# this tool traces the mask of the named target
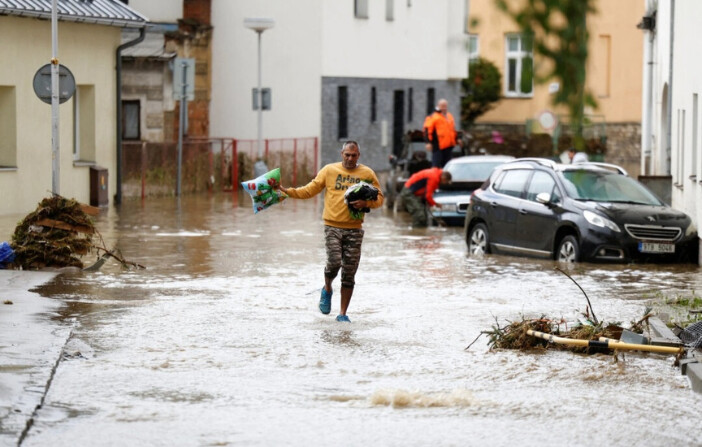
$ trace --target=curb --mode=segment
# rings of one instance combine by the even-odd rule
[[[54,279],[59,272],[48,272],[0,270],[0,300],[2,312],[0,312],[0,445],[20,445],[32,426],[36,412],[42,405],[60,361],[64,346],[71,334],[73,326],[52,318],[63,305],[61,301],[44,298],[31,290]]]
[[[699,362],[702,360],[702,353],[698,350],[688,350],[685,358],[681,359],[679,363],[681,374],[687,376],[690,382],[692,390],[697,393],[702,393],[702,363]],[[684,346],[684,344],[658,317],[651,317],[649,321],[651,329],[651,344],[671,345]]]

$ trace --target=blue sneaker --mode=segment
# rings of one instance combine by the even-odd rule
[[[339,315],[336,317],[336,321],[341,322],[346,322],[350,323],[350,320],[348,316],[344,315]]]
[[[332,292],[327,292],[324,286],[321,291],[321,295],[319,303],[319,308],[322,314],[329,314],[331,309],[331,304]]]

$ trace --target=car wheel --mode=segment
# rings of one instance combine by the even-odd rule
[[[580,258],[580,251],[578,242],[575,236],[569,235],[563,238],[560,243],[556,255],[556,260],[560,262],[564,262],[568,263],[575,262],[579,262]]]
[[[468,243],[468,250],[471,255],[481,255],[490,253],[489,242],[489,234],[486,225],[482,223],[479,223],[474,226],[470,232],[467,243]]]

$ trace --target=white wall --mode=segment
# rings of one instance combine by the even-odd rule
[[[647,15],[657,10],[656,27],[653,40],[649,42],[650,32],[646,32],[645,36],[643,73],[644,85],[644,93],[642,97],[642,169],[644,164],[645,151],[650,149],[650,161],[646,175],[670,175],[670,162],[668,126],[668,97],[666,92],[670,91],[671,13],[671,5],[670,0],[643,0],[646,5]],[[646,97],[650,94],[650,100]]]
[[[443,0],[421,1],[394,0],[394,21],[386,21],[386,0],[369,0],[369,19],[355,19],[353,1],[305,0],[290,1],[286,0],[212,0],[213,48],[212,100],[210,106],[211,133],[212,137],[231,137],[254,140],[257,136],[257,113],[251,109],[251,89],[257,85],[257,34],[243,26],[244,17],[267,17],[275,20],[275,27],[262,34],[262,85],[272,89],[272,111],[263,111],[263,138],[271,138],[320,136],[321,123],[321,80],[323,76],[342,77],[425,79],[435,80],[464,78],[467,74],[467,55],[463,30],[466,0]]]
[[[675,3],[674,22],[673,85],[672,109],[673,113],[672,132],[672,154],[671,167],[673,178],[673,206],[684,211],[692,216],[699,230],[702,221],[702,207],[700,203],[702,196],[702,131],[702,61],[696,56],[700,49],[700,32],[699,21],[702,16],[702,3],[698,0],[677,0]],[[697,121],[693,120],[693,94],[698,95],[698,112]]]
[[[183,0],[129,0],[128,6],[147,17],[150,22],[171,23],[176,23],[179,18],[182,18],[183,6]]]
[[[350,0],[343,2],[324,2],[323,25],[323,72],[325,76],[335,76],[418,79],[443,79],[465,77],[467,73],[467,53],[465,49],[466,35],[462,33],[465,10],[465,0],[450,0],[412,1],[409,7],[407,0],[394,0],[394,20],[386,21],[386,0],[372,0],[368,2],[369,13],[367,19],[354,18],[354,2]]]
[[[252,0],[212,0],[213,41],[212,46],[212,98],[210,106],[211,137],[257,138],[257,112],[251,109],[251,89],[257,86],[257,34],[243,25],[244,18],[263,17],[275,19],[275,26],[262,34],[262,86],[272,88],[272,110],[263,112],[263,138],[283,138],[319,136],[321,119],[321,43],[322,0],[272,0],[268,1]]]

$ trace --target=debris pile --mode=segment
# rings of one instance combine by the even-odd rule
[[[96,230],[91,218],[85,212],[91,208],[81,204],[74,200],[55,195],[41,201],[34,212],[30,213],[18,224],[12,237],[11,247],[16,255],[12,267],[28,270],[34,270],[50,267],[61,267],[72,266],[82,268],[83,264],[80,257],[88,253],[93,247],[92,240]]]
[[[619,339],[623,330],[617,323],[608,324],[601,322],[596,324],[589,320],[582,322],[568,324],[561,319],[550,319],[543,316],[535,319],[523,319],[517,322],[510,322],[506,327],[501,327],[496,323],[490,331],[483,331],[489,338],[488,343],[491,349],[513,349],[524,350],[552,348],[582,353],[591,353],[600,352],[599,348],[573,346],[561,344],[550,344],[547,340],[529,335],[528,331],[535,331],[556,336],[580,340],[598,340],[602,337],[610,339]]]
[[[109,257],[121,263],[123,268],[145,268],[145,266],[123,259],[119,250],[106,248],[102,237],[95,227],[91,217],[99,214],[99,208],[86,205],[59,195],[54,195],[41,201],[34,212],[30,213],[18,224],[12,237],[11,248],[14,259],[7,268],[30,270],[37,270],[47,268],[76,267],[83,268],[82,256],[92,252],[98,256],[98,261],[83,270],[89,271],[97,271]]]

